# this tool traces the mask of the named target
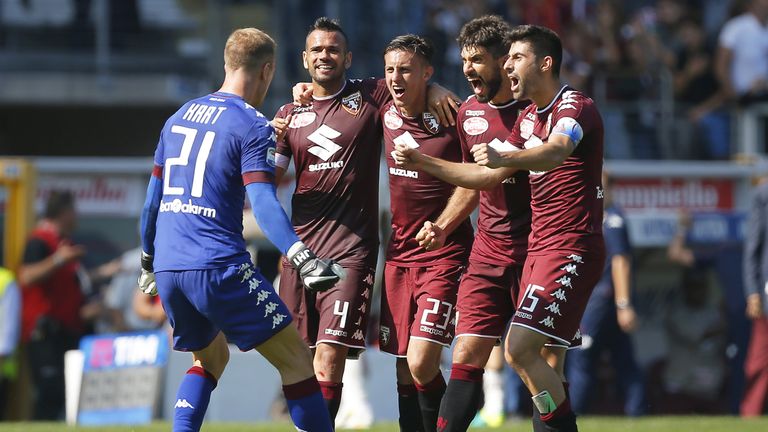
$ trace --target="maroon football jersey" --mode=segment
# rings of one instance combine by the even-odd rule
[[[397,143],[419,148],[422,153],[457,163],[463,159],[456,128],[443,128],[432,114],[426,112],[412,119],[401,114],[391,101],[385,105],[381,112],[384,124],[383,132],[390,190],[392,221],[392,233],[387,250],[387,262],[395,265],[417,267],[436,264],[465,264],[472,242],[473,232],[469,219],[461,223],[446,240],[444,247],[433,251],[427,251],[420,247],[415,237],[426,221],[435,221],[445,207],[456,187],[424,172],[397,167],[391,155]]]
[[[527,171],[518,171],[514,175],[492,189],[480,192],[479,213],[476,233],[471,255],[472,259],[489,264],[510,265],[516,264],[523,265],[526,256],[531,223],[530,190]],[[479,102],[473,95],[459,109],[457,125],[465,163],[475,163],[470,151],[475,144],[487,143],[499,151],[512,150],[510,144],[504,142],[513,128],[519,113],[529,105],[529,101],[513,101],[502,106]]]
[[[531,171],[529,176],[531,188],[532,230],[529,240],[529,254],[536,254],[559,249],[574,251],[586,251],[603,248],[602,228],[603,208],[603,190],[601,179],[603,156],[603,125],[601,117],[592,100],[574,89],[564,86],[549,105],[540,109],[533,103],[521,113],[508,140],[512,144],[520,148],[530,149],[541,145],[548,140],[550,134],[559,123],[572,129],[580,127],[583,134],[574,151],[561,165],[548,171]]]
[[[379,109],[390,97],[384,80],[368,79],[364,80],[348,80],[340,92],[329,97],[313,98],[311,105],[299,107],[288,103],[278,110],[277,117],[285,118],[291,112],[293,116],[284,140],[277,145],[277,164],[286,167],[289,158],[293,157],[296,174],[296,189],[292,199],[292,222],[300,238],[319,256],[335,259],[343,265],[356,265],[375,256],[378,246],[378,177],[381,146],[381,124]]]

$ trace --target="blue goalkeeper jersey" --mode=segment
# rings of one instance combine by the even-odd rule
[[[242,233],[245,185],[255,181],[270,181],[274,175],[275,131],[262,114],[237,95],[218,92],[188,102],[169,118],[162,130],[154,158],[155,168],[154,175],[162,178],[163,190],[156,226],[154,265],[155,271],[184,270],[217,268],[249,261]]]

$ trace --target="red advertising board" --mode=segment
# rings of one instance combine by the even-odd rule
[[[671,210],[683,208],[694,211],[732,210],[734,206],[734,195],[735,181],[731,179],[673,178],[616,178],[611,186],[610,194],[614,202],[628,211],[648,209],[664,209]]]

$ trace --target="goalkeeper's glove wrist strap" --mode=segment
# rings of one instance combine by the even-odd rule
[[[146,271],[149,272],[154,272],[153,263],[153,256],[147,254],[143,251],[142,250],[141,257],[141,268]]]

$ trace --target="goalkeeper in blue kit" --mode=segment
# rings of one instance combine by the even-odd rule
[[[270,284],[250,261],[242,234],[242,212],[246,192],[256,219],[266,236],[285,254],[296,268],[308,290],[323,291],[332,287],[343,275],[343,269],[332,261],[319,259],[300,241],[275,195],[274,178],[275,130],[256,108],[263,101],[275,72],[275,42],[265,33],[254,28],[238,29],[229,36],[224,52],[226,79],[219,91],[188,102],[169,118],[161,132],[141,219],[142,255],[139,288],[149,295],[159,295],[173,329],[174,350],[193,352],[194,363],[180,384],[174,409],[173,431],[199,431],[212,393],[229,358],[228,341],[244,351],[256,349],[279,371],[291,417],[300,431],[333,431],[332,425],[313,370],[310,350],[300,337],[289,312]]]

